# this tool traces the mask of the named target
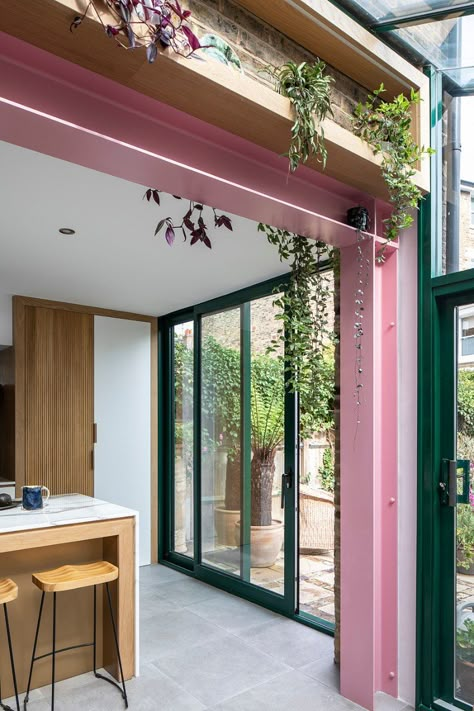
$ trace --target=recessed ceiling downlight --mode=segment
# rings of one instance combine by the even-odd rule
[[[63,235],[73,235],[75,234],[75,230],[71,228],[70,228],[62,227],[64,228],[59,228],[59,233],[61,233]]]

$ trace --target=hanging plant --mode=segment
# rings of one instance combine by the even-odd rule
[[[412,209],[417,208],[422,195],[420,189],[413,183],[412,179],[416,172],[416,167],[423,155],[433,153],[433,149],[418,146],[410,131],[412,118],[411,113],[412,107],[420,102],[420,94],[412,90],[409,99],[402,93],[389,102],[380,98],[385,89],[382,83],[379,88],[369,95],[365,104],[358,103],[353,118],[353,131],[370,146],[375,155],[382,155],[381,171],[388,189],[390,201],[393,206],[391,216],[384,220],[386,241],[390,242],[398,238],[401,230],[410,227],[413,222]],[[378,259],[383,259],[383,251]]]
[[[166,217],[160,220],[157,224],[154,235],[158,235],[163,229],[166,242],[171,246],[175,242],[176,231],[181,231],[185,242],[189,236],[191,246],[199,241],[204,243],[210,250],[212,246],[208,233],[208,227],[204,220],[204,215],[206,210],[211,211],[214,226],[218,228],[224,226],[231,231],[233,230],[231,218],[224,214],[218,214],[215,208],[208,208],[204,205],[190,200],[187,210],[179,224],[175,223],[171,217]],[[161,190],[148,188],[143,196],[149,203],[152,199],[159,207],[161,203],[160,196]],[[176,200],[181,200],[181,196],[173,195]]]
[[[90,0],[83,14],[76,16],[70,26],[71,32],[80,26],[92,7],[107,36],[113,38],[121,46],[127,49],[132,49],[145,46],[147,58],[150,63],[154,62],[159,51],[170,47],[175,53],[186,57],[201,47],[199,40],[187,24],[191,15],[191,11],[182,9],[178,0],[171,1],[167,0]],[[98,8],[108,10],[112,18],[111,22],[105,23]]]
[[[328,271],[322,271],[322,266],[338,267],[338,252],[326,244],[260,223],[257,229],[265,234],[270,244],[276,246],[281,260],[289,263],[291,269],[289,285],[282,291],[278,288],[279,294],[274,303],[281,311],[277,317],[282,324],[268,351],[276,352],[284,349],[283,361],[289,390],[299,394],[302,415],[301,430],[308,435],[315,431],[327,428],[327,423],[333,421],[334,379],[327,375],[333,372],[328,352],[336,342],[333,324],[330,317],[331,311],[330,303],[333,298],[333,290]]]
[[[294,172],[300,163],[306,163],[312,155],[325,166],[327,158],[327,152],[324,140],[324,131],[322,123],[326,117],[333,115],[331,104],[330,91],[331,83],[335,80],[330,76],[325,74],[326,64],[318,59],[313,63],[304,62],[299,65],[290,61],[278,68],[268,67],[267,71],[273,78],[276,84],[276,90],[290,100],[295,114],[295,120],[291,129],[291,140],[288,154],[290,171]]]

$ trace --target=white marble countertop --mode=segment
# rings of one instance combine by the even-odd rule
[[[32,511],[26,511],[20,507],[2,510],[0,509],[0,535],[22,530],[32,530],[40,528],[59,526],[137,516],[137,512],[133,510],[90,497],[78,494],[58,496],[51,496],[43,509]]]

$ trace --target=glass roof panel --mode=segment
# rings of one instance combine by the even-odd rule
[[[359,5],[361,9],[372,16],[375,21],[384,21],[415,14],[428,13],[434,10],[449,10],[454,9],[459,5],[465,5],[467,0],[432,0],[428,1],[418,0],[368,0],[365,2],[354,2],[350,4]]]
[[[427,63],[433,64],[436,68],[444,70],[459,67],[469,67],[474,66],[474,14],[457,19],[451,19],[420,25],[409,26],[393,30],[393,34],[405,42],[425,59]]]
[[[337,4],[351,13],[365,26],[377,32],[381,38],[393,45],[395,49],[413,63],[419,65],[429,64],[444,72],[451,83],[451,89],[454,94],[474,93],[474,2],[463,0],[368,0],[337,0]]]

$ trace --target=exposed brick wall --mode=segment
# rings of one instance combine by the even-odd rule
[[[228,43],[239,57],[245,74],[262,83],[270,85],[270,77],[263,71],[268,65],[279,66],[289,60],[298,62],[315,60],[313,55],[280,32],[230,0],[187,0],[185,4],[192,12],[192,25],[198,36],[210,32],[218,35]],[[328,73],[336,79],[331,92],[334,109],[334,119],[339,124],[350,130],[350,117],[357,102],[366,100],[367,90],[332,67],[328,66]]]

